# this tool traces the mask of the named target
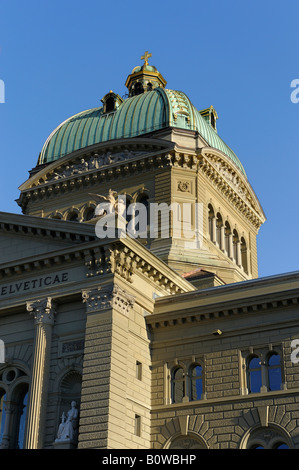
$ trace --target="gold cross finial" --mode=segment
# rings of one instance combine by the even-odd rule
[[[148,59],[153,56],[152,55],[151,53],[147,53],[149,52],[147,51],[146,50],[143,56],[141,56],[141,60],[144,60],[144,65],[146,65],[147,67],[148,63]]]

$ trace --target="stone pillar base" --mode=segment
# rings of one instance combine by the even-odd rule
[[[77,443],[69,439],[65,439],[67,440],[58,440],[54,441],[53,446],[54,449],[76,449],[77,447]]]

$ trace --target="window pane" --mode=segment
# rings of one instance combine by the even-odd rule
[[[183,368],[179,367],[173,372],[172,389],[172,401],[176,403],[178,402],[182,402],[182,400],[185,395],[185,381]]]
[[[174,380],[182,380],[183,378],[183,370],[184,369],[181,368],[177,369],[174,373]]]
[[[175,382],[174,385],[173,401],[176,403],[182,402],[185,392],[184,381],[177,381],[179,382]]]
[[[202,397],[203,390],[202,375],[202,367],[199,365],[195,365],[191,370],[191,400],[200,400]]]
[[[25,428],[26,416],[27,406],[28,392],[26,392],[23,399],[20,411],[19,422],[18,441],[18,447],[19,449],[23,449],[24,438]]]
[[[249,391],[252,393],[259,393],[262,385],[261,376],[261,371],[259,370],[253,370],[255,371],[250,371],[250,384]]]
[[[5,419],[5,411],[4,402],[6,399],[6,394],[5,394],[0,397],[0,444],[1,444],[3,436],[4,431]]]
[[[269,359],[268,362],[268,364],[269,366],[280,365],[280,355],[276,354],[272,354]]]
[[[248,389],[249,393],[259,393],[262,385],[261,370],[260,358],[258,357],[252,357],[249,362],[248,367]]]
[[[280,367],[276,367],[268,370],[269,384],[269,390],[271,391],[280,390],[281,388],[282,379],[281,376],[281,371]]]
[[[260,359],[257,357],[255,357],[251,359],[249,363],[249,368],[251,369],[256,368],[260,368]]]
[[[198,365],[193,367],[191,373],[192,377],[200,377],[202,374],[202,367]]]
[[[197,378],[192,380],[191,391],[191,400],[200,400],[202,396],[202,380],[201,378]]]
[[[285,444],[281,444],[277,446],[276,449],[289,449],[289,447]]]

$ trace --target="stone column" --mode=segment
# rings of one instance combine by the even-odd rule
[[[52,329],[54,323],[55,307],[51,298],[47,298],[27,303],[27,311],[34,315],[35,327],[34,352],[31,381],[29,393],[29,398],[27,414],[27,421],[25,437],[24,448],[31,449],[38,449],[43,447],[43,439],[45,427],[45,415],[47,403],[47,398],[50,352]]]
[[[129,313],[134,304],[134,298],[116,284],[112,283],[105,286],[81,292],[86,306],[87,320],[86,324],[84,358],[81,398],[78,448],[125,448],[127,439],[127,404],[126,400],[127,384],[127,375],[128,335]]]

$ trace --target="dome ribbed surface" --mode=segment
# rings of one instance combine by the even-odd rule
[[[154,90],[128,98],[112,113],[104,114],[103,107],[94,108],[74,115],[59,125],[50,135],[43,146],[39,159],[39,164],[50,163],[77,150],[99,143],[124,138],[131,138],[165,128],[172,127],[198,131],[208,145],[221,151],[230,158],[245,176],[245,171],[240,161],[233,151],[225,143],[194,106],[183,92],[170,90],[162,88],[155,88]]]

